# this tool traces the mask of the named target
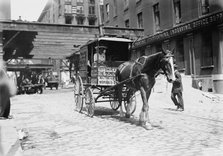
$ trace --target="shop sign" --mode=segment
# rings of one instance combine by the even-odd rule
[[[206,17],[201,18],[197,20],[193,21],[189,23],[184,24],[180,26],[175,27],[166,31],[160,33],[141,40],[134,43],[133,48],[144,46],[151,43],[156,41],[163,40],[167,39],[171,37],[176,36],[180,34],[186,33],[201,28],[213,25],[213,24],[217,24],[222,23],[223,19],[223,12],[219,12]]]

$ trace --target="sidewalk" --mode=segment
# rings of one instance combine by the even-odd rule
[[[0,122],[0,156],[22,156],[22,150],[20,145],[20,141],[19,141],[16,129],[16,125],[14,119],[1,119]]]

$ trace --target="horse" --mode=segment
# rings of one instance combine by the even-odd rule
[[[122,104],[122,90],[124,86],[125,85],[128,89],[126,100],[129,104],[131,96],[137,91],[140,91],[143,104],[141,112],[139,116],[139,124],[147,130],[152,129],[151,123],[149,121],[149,109],[148,100],[150,96],[151,92],[152,89],[155,84],[155,80],[156,76],[162,73],[166,76],[168,82],[170,83],[174,81],[175,79],[174,71],[173,54],[173,50],[163,50],[162,48],[162,51],[148,56],[143,56],[139,57],[136,61],[128,61],[123,63],[119,65],[115,73],[115,77],[117,82],[121,85],[117,85],[116,89],[115,90],[115,96],[117,99],[119,103],[120,107],[120,116],[124,118],[124,115],[121,104]],[[127,118],[129,118],[131,114],[129,109],[127,109],[125,114]],[[126,81],[126,83],[121,83],[119,82],[124,82],[122,81]]]

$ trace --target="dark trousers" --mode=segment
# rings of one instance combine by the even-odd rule
[[[183,109],[184,109],[184,103],[182,93],[181,91],[176,91],[178,92],[172,92],[171,94],[171,98],[175,105]]]

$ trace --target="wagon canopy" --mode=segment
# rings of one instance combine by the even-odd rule
[[[112,41],[121,42],[125,42],[132,43],[132,40],[127,39],[123,38],[113,37],[102,37],[97,40],[99,41]]]

